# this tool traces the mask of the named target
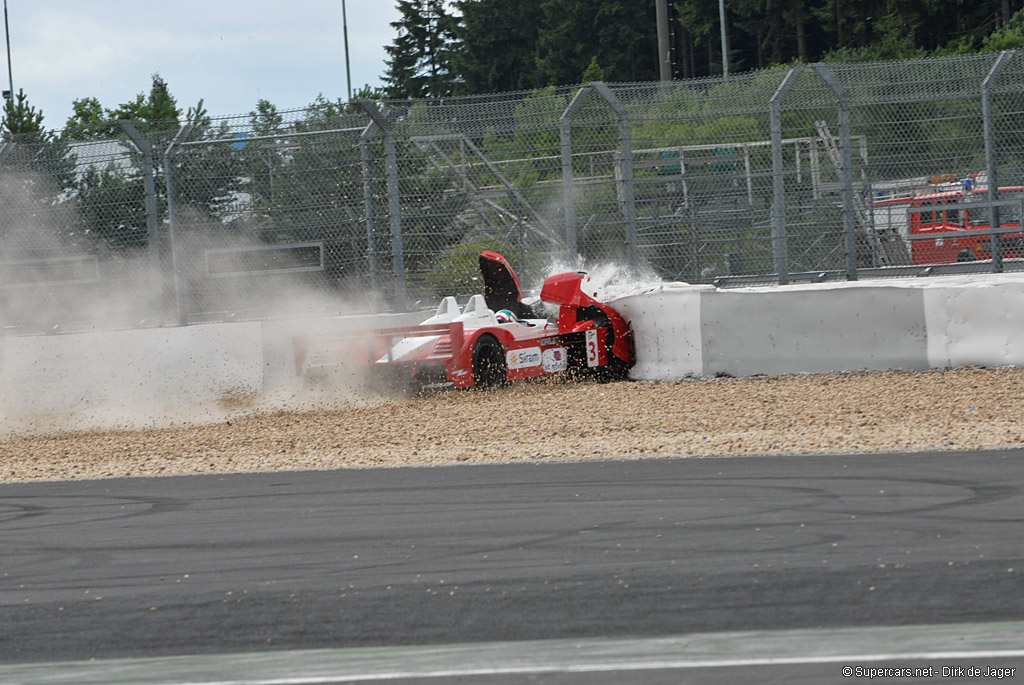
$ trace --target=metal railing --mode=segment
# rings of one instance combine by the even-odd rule
[[[116,132],[61,131],[44,140],[7,142],[0,147],[0,320],[7,330],[61,330],[88,325],[175,325],[205,321],[404,308],[438,296],[477,293],[476,253],[495,248],[508,257],[529,289],[553,269],[594,268],[613,262],[633,277],[729,285],[919,275],[947,270],[996,271],[1021,268],[1019,260],[1005,257],[996,239],[992,259],[971,266],[920,257],[915,233],[906,207],[897,221],[881,213],[883,200],[918,198],[949,187],[948,179],[986,179],[963,193],[984,194],[991,226],[973,226],[976,236],[1014,232],[999,216],[1002,189],[1024,186],[1024,52],[864,64],[819,64],[672,83],[590,84],[528,92],[427,100],[353,103],[344,113],[322,107],[165,125],[122,122]]]

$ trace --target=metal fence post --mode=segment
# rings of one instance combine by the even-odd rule
[[[620,197],[626,232],[627,258],[630,266],[635,272],[639,266],[636,211],[634,185],[630,113],[604,82],[594,82],[590,84],[614,110],[618,120],[620,156],[620,172],[618,182],[621,193]]]
[[[778,285],[786,285],[789,281],[788,246],[785,213],[785,198],[784,165],[782,144],[781,102],[803,71],[803,66],[798,66],[788,72],[769,102],[773,190],[773,201],[771,209],[771,226],[773,261]]]
[[[175,188],[172,161],[172,156],[191,131],[194,125],[190,122],[183,125],[167,148],[163,156],[164,174],[167,193],[168,230],[170,244],[171,266],[173,277],[176,325],[187,325],[187,319],[183,304],[183,297],[178,254],[179,249],[176,231],[177,225]]]
[[[994,136],[994,125],[991,99],[994,84],[1013,56],[1014,51],[1008,50],[1000,53],[983,82],[981,89],[981,97],[988,200],[995,202],[999,197],[998,186],[997,165]],[[1003,272],[1003,265],[1000,234],[993,233],[990,238],[993,272]],[[990,225],[993,229],[1000,227],[1000,208],[993,204],[989,210],[991,219]]]
[[[384,137],[385,155],[391,234],[392,260],[395,282],[395,304],[400,308],[406,307],[408,302],[402,238],[400,208],[400,193],[398,181],[398,174],[396,144],[393,127],[388,117],[389,109],[381,113],[369,99],[360,99],[355,102],[366,112],[382,131]]]
[[[591,89],[587,86],[583,86],[576,93],[559,119],[560,151],[561,157],[562,187],[564,219],[568,262],[578,267],[580,256],[577,245],[575,199],[575,185],[572,156],[571,129],[573,119],[585,100],[586,94]]]
[[[147,251],[149,259],[152,283],[152,301],[155,312],[161,310],[163,297],[162,286],[162,272],[159,251],[158,221],[156,203],[154,159],[152,146],[129,120],[118,120],[118,125],[125,133],[142,155],[143,161],[142,165],[147,231]]]
[[[372,184],[373,184],[369,143],[370,139],[376,134],[378,127],[375,121],[371,121],[360,135],[359,144],[362,174],[364,213],[366,225],[367,246],[371,278],[371,287],[376,292],[380,292],[380,281],[379,266],[375,234],[375,213]]]
[[[843,203],[843,228],[845,243],[847,280],[853,281],[858,280],[856,228],[854,196],[852,177],[852,162],[850,134],[850,101],[846,91],[824,64],[818,63],[813,67],[836,97],[838,110],[840,161],[840,167]]]
[[[0,359],[3,359],[3,348],[7,325],[6,318],[6,313],[4,310],[5,300],[0,297]],[[15,143],[0,143],[0,172],[4,171],[2,168],[7,156],[13,152],[15,147]]]

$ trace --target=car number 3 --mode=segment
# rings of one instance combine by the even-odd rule
[[[592,367],[600,365],[597,342],[597,331],[592,329],[586,331],[586,344],[587,366]]]

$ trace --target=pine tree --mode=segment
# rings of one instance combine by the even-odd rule
[[[605,80],[605,76],[604,69],[599,64],[595,55],[589,64],[582,74],[581,83],[585,83]]]
[[[104,110],[99,100],[93,96],[73,100],[72,105],[73,115],[67,119],[63,135],[73,140],[105,139],[117,135],[116,125]]]
[[[457,4],[462,17],[456,29],[459,43],[454,64],[459,78],[459,91],[467,94],[526,90],[546,85],[539,77],[536,65],[537,47],[542,24],[541,0],[462,0]]]
[[[540,34],[537,65],[545,84],[562,85],[577,83],[593,58],[601,65],[609,82],[657,80],[658,74],[654,0],[543,0],[543,28]]]
[[[40,179],[45,178],[52,182],[51,189],[54,193],[61,193],[73,183],[75,161],[66,141],[54,132],[45,130],[43,113],[30,105],[24,91],[19,89],[17,95],[5,101],[0,127],[3,141],[16,143],[14,151],[5,157],[3,167],[0,171],[27,170],[37,174]]]
[[[43,114],[28,103],[26,94],[20,88],[17,95],[6,100],[3,109],[3,115],[0,127],[4,132],[4,139],[27,143],[37,143],[44,142],[52,137],[43,130]]]
[[[135,100],[119,105],[117,109],[108,112],[110,118],[116,121],[122,119],[131,120],[139,125],[140,129],[151,130],[176,130],[179,126],[179,121],[182,112],[177,106],[175,98],[171,94],[167,84],[159,74],[153,74],[151,89],[148,97],[141,93],[137,95]]]
[[[441,97],[453,94],[457,82],[452,67],[454,52],[456,19],[446,11],[444,0],[398,0],[397,7],[401,14],[401,20],[390,23],[399,33],[392,45],[384,47],[389,55],[387,71],[383,78],[388,96],[392,98],[412,98]]]

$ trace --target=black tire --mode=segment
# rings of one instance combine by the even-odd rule
[[[590,368],[586,366],[586,354],[584,349],[582,354],[579,358],[574,371],[577,376],[588,375],[602,382],[616,380],[621,380],[628,377],[630,365],[614,355],[612,349],[615,339],[615,333],[610,319],[606,313],[598,307],[592,306],[579,310],[577,317],[579,321],[589,320],[594,322],[596,328],[606,328],[606,334],[604,342],[607,365],[603,367]]]
[[[503,386],[507,381],[507,373],[504,349],[500,343],[493,335],[485,334],[479,337],[474,346],[472,361],[472,370],[475,388],[487,389]]]

